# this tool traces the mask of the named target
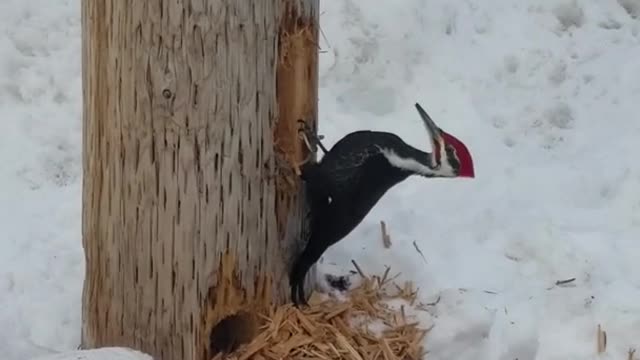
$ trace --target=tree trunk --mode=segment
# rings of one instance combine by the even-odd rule
[[[262,0],[258,1],[182,0],[132,1],[116,0],[86,0],[82,2],[84,124],[83,143],[83,244],[87,261],[83,296],[82,347],[89,348],[108,346],[127,346],[146,352],[160,360],[202,360],[249,339],[256,330],[255,314],[272,304],[289,301],[288,272],[293,258],[301,249],[306,227],[303,189],[290,164],[301,161],[308,153],[297,135],[297,119],[306,119],[313,124],[317,118],[318,0]]]

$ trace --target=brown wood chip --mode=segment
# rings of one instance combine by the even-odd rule
[[[363,281],[359,287],[350,291],[349,298],[345,303],[335,299],[320,300],[311,302],[309,308],[297,309],[290,304],[270,309],[261,316],[265,323],[259,334],[252,342],[241,347],[233,353],[222,357],[216,356],[215,359],[242,360],[313,359],[323,360],[336,359],[365,360],[420,360],[424,353],[423,345],[428,329],[422,329],[416,319],[410,316],[412,310],[418,310],[420,304],[413,305],[417,292],[411,283],[405,283],[399,286],[393,282],[388,267],[382,276],[367,276],[362,273]],[[385,300],[403,300],[408,303],[396,309],[386,305]],[[367,326],[375,323],[375,327],[370,330]]]

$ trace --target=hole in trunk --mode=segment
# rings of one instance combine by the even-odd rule
[[[240,311],[238,313],[225,317],[213,327],[210,337],[210,354],[213,356],[220,352],[227,353],[232,352],[237,349],[240,345],[250,342],[256,336],[258,327],[256,319],[250,312]]]

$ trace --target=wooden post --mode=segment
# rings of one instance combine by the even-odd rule
[[[83,242],[86,258],[86,275],[83,294],[82,347],[89,348],[108,346],[127,346],[148,353],[159,360],[203,360],[250,339],[256,329],[256,314],[270,304],[289,302],[288,272],[294,255],[301,250],[306,208],[302,185],[289,165],[302,160],[308,153],[297,136],[297,119],[317,121],[318,0],[263,0],[257,1],[187,0],[126,1],[122,0],[86,0],[82,2],[84,123],[83,142]]]

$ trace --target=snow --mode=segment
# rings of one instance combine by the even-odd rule
[[[327,251],[320,269],[337,275],[351,269],[352,258],[368,273],[382,273],[386,265],[418,284],[423,302],[441,301],[421,315],[426,325],[435,325],[425,341],[431,359],[552,359],[626,359],[629,348],[640,346],[640,245],[640,171],[633,153],[640,129],[636,107],[640,94],[640,6],[639,0],[406,0],[372,5],[365,0],[324,1],[321,19],[320,130],[329,146],[347,132],[364,128],[392,131],[416,147],[428,149],[428,138],[413,105],[417,100],[441,127],[466,142],[476,163],[476,179],[434,179],[412,178],[392,189],[354,232]],[[77,353],[84,260],[80,239],[81,133],[80,0],[3,0],[0,4],[0,102],[3,130],[0,134],[0,229],[0,350],[5,360],[20,360],[46,356],[50,359],[106,359],[105,350]],[[596,328],[599,323],[607,333],[607,352],[596,355]],[[381,246],[379,220],[386,221],[394,245],[387,250]],[[554,286],[556,280],[576,279],[565,286]],[[425,257],[415,250],[414,241]]]
[[[116,347],[107,347],[103,348],[86,350],[69,351],[56,354],[52,354],[33,358],[33,360],[154,360],[151,356],[138,351],[126,348]]]

